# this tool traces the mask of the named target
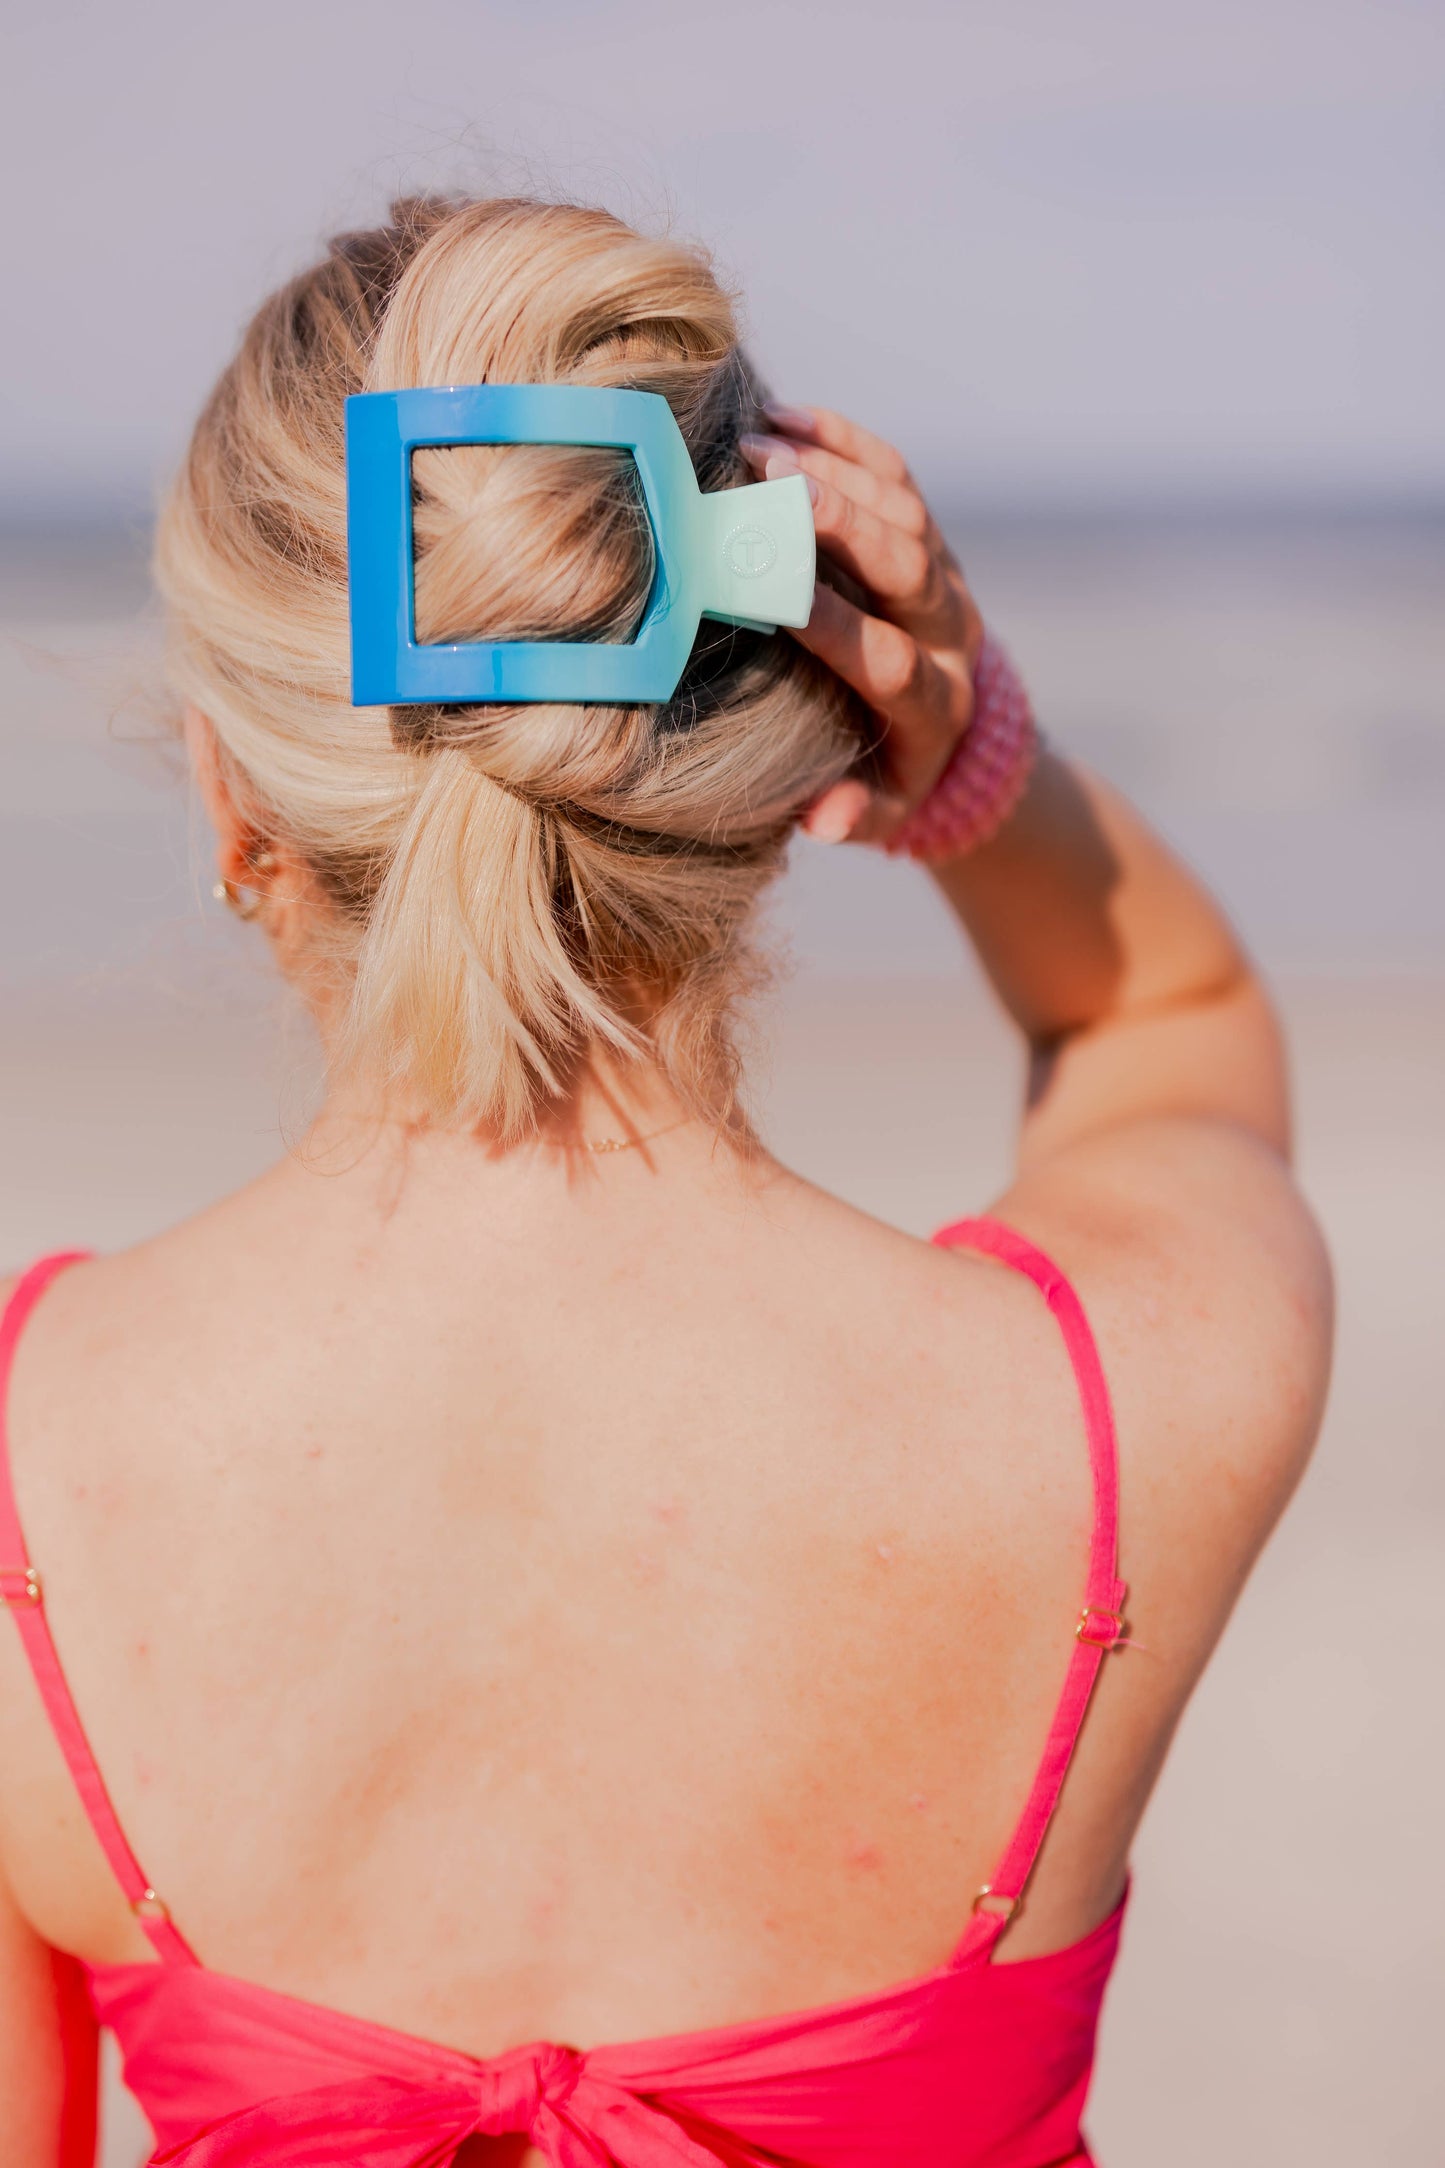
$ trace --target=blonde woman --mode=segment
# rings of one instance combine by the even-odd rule
[[[1221,912],[1117,794],[1036,745],[1024,697],[898,454],[838,415],[761,408],[726,297],[700,256],[570,206],[424,200],[353,236],[261,308],[199,422],[158,537],[176,695],[227,895],[310,1006],[329,1057],[330,1092],[310,1134],[257,1183],[121,1256],[46,1259],[5,1289],[4,1636],[0,1651],[0,2108],[8,2168],[91,2160],[97,2026],[114,2028],[162,2161],[192,2168],[421,2168],[500,2162],[1034,2168],[1089,2160],[1080,2122],[1135,1832],[1176,1723],[1315,1436],[1328,1360],[1329,1274],[1289,1171],[1284,1063],[1269,1003]],[[667,399],[705,489],[802,472],[827,573],[797,637],[705,625],[674,697],[637,706],[351,706],[342,404],[356,391],[480,382],[632,387]],[[1034,1056],[1013,1178],[986,1216],[917,1242],[798,1180],[748,1127],[732,1021],[755,976],[756,911],[799,823],[823,839],[892,847],[940,885]],[[628,639],[654,580],[653,538],[624,459],[610,451],[507,446],[418,452],[414,469],[417,636]]]

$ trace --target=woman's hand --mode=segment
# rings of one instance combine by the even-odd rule
[[[851,776],[828,789],[807,811],[802,824],[818,840],[884,844],[932,789],[972,718],[972,668],[982,637],[982,621],[956,562],[897,450],[838,414],[769,404],[763,410],[777,434],[743,437],[740,447],[752,467],[766,479],[801,471],[809,481],[818,541],[827,558],[863,591],[867,607],[860,607],[820,579],[809,625],[794,635],[865,700],[880,720],[879,769],[873,783]]]

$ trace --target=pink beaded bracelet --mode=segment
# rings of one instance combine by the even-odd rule
[[[887,852],[935,863],[960,856],[988,842],[1010,817],[1022,796],[1036,761],[1040,739],[1028,695],[1003,646],[986,633],[973,671],[974,705],[972,720],[932,790],[886,844]]]

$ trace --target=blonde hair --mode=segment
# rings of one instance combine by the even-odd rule
[[[349,687],[343,400],[357,390],[489,380],[634,386],[668,398],[705,489],[750,480],[736,446],[758,399],[727,297],[703,256],[591,210],[537,201],[424,199],[398,203],[387,228],[337,237],[324,259],[264,303],[203,412],[161,518],[155,563],[170,622],[170,678],[212,723],[227,784],[259,837],[283,841],[309,868],[322,901],[315,940],[344,995],[338,1059],[365,1064],[435,1119],[524,1135],[597,1049],[656,1063],[692,1107],[726,1126],[739,1121],[733,1013],[757,973],[752,921],[800,809],[858,757],[858,718],[838,683],[790,640],[705,624],[678,692],[668,705],[352,709]],[[600,449],[458,447],[417,453],[413,466],[418,637],[629,638],[652,584],[652,541],[629,459]]]

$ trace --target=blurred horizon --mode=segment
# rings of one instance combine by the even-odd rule
[[[1445,888],[1438,849],[1445,813],[1445,508],[1174,505],[942,513],[988,618],[1018,656],[1048,735],[1129,792],[1225,899],[1266,970],[1292,976],[1430,976],[1445,967]],[[158,627],[146,570],[147,522],[0,536],[0,726],[8,783],[0,818],[0,982],[12,987],[100,974],[134,996],[206,982],[234,937],[206,905],[205,842],[173,765],[153,742],[160,699]],[[969,969],[957,931],[929,887],[873,853],[823,851],[800,841],[773,910],[781,944],[803,976],[896,975],[955,978]]]
[[[974,526],[1044,532],[1082,529],[1243,530],[1253,526],[1288,531],[1311,527],[1356,528],[1373,525],[1430,532],[1445,525],[1445,479],[1416,488],[1300,487],[1291,490],[1240,486],[1115,490],[1085,488],[1048,494],[1006,489],[965,493],[930,490],[927,447],[914,461],[914,472],[946,532],[957,537]],[[117,566],[129,560],[143,579],[159,496],[170,475],[164,469],[144,496],[69,502],[50,512],[0,500],[0,571],[8,581],[22,575],[30,552],[78,550],[95,554]],[[14,614],[13,588],[7,614]]]
[[[1438,206],[1445,194],[1445,16],[1433,0],[1230,0],[1162,11],[1145,0],[1041,0],[1024,12],[997,0],[896,0],[883,26],[873,0],[738,0],[725,17],[672,0],[414,0],[402,16],[385,0],[306,8],[257,0],[241,15],[147,0],[119,15],[93,0],[15,15],[0,76],[0,174],[9,201],[35,206],[8,234],[6,291],[13,317],[0,410],[0,505],[7,525],[141,516],[245,320],[263,296],[315,255],[326,233],[376,220],[393,194],[438,187],[531,191],[608,205],[643,228],[701,240],[741,292],[746,342],[780,396],[842,407],[901,444],[943,503],[992,506],[1297,498],[1439,503],[1445,496],[1445,445],[1437,383],[1445,326]]]

